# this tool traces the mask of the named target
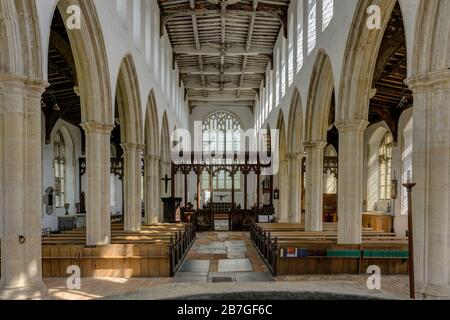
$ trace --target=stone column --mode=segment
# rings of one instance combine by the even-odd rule
[[[413,182],[418,183],[413,190],[413,209],[415,273],[417,292],[432,297],[450,297],[450,221],[449,190],[450,158],[450,112],[449,108],[450,94],[450,70],[445,70],[408,79],[408,83],[414,94],[413,163]]]
[[[160,158],[156,156],[149,155],[145,157],[145,209],[146,217],[145,224],[152,224],[160,222],[160,212],[161,210],[160,205],[161,201],[160,186],[161,180],[160,182],[159,168]]]
[[[306,158],[306,186],[305,207],[306,211],[305,222],[305,227],[306,231],[323,231],[323,167],[324,149],[327,143],[322,141],[313,141],[305,144]]]
[[[110,244],[111,239],[110,196],[110,181],[111,167],[110,144],[110,137],[113,126],[93,121],[82,123],[86,138],[86,169],[87,191],[86,195],[87,221],[86,220],[87,228],[86,234],[87,240],[87,245],[105,245]]]
[[[0,204],[1,270],[0,299],[20,299],[41,298],[46,296],[47,289],[42,280],[41,233],[42,203],[42,150],[41,111],[41,96],[48,84],[41,82],[32,82],[18,76],[4,74],[0,74]]]
[[[291,154],[287,156],[288,160],[288,186],[289,190],[288,203],[288,221],[291,223],[301,223],[301,210],[302,192],[301,190],[303,177],[302,166],[303,154]]]
[[[289,194],[288,196],[289,189],[287,173],[288,167],[288,160],[279,160],[279,170],[277,179],[277,183],[279,191],[279,198],[277,201],[277,207],[278,211],[277,214],[279,219],[278,222],[281,223],[286,223],[289,221],[288,208]]]
[[[121,144],[124,151],[124,206],[125,210],[124,215],[124,230],[127,231],[136,232],[141,230],[142,223],[141,192],[141,159],[144,146],[139,144],[131,143]]]
[[[363,163],[364,159],[363,146],[363,140],[364,132],[368,124],[366,120],[352,119],[339,122],[335,124],[339,131],[339,148],[338,211],[338,244],[362,244],[362,216],[363,196],[362,192],[363,188]]]

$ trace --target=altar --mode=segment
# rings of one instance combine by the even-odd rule
[[[368,228],[375,232],[384,232],[388,233],[392,232],[393,226],[393,217],[392,213],[384,212],[364,212],[362,215],[363,224],[363,228]]]
[[[58,230],[59,232],[82,228],[86,226],[86,215],[84,214],[76,214],[74,215],[70,215],[58,216]]]

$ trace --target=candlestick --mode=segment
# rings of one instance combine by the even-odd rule
[[[409,260],[408,262],[409,266],[408,271],[409,275],[409,279],[410,295],[411,299],[415,299],[415,280],[414,275],[415,277],[414,270],[414,247],[413,228],[412,205],[412,190],[416,184],[411,182],[411,172],[412,171],[408,170],[408,182],[402,185],[407,189],[408,205],[408,242]]]

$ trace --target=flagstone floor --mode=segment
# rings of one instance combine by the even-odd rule
[[[49,291],[50,299],[88,300],[101,298],[128,299],[157,299],[183,297],[205,293],[212,294],[217,293],[250,292],[329,292],[355,294],[385,298],[408,299],[408,276],[382,276],[382,291],[369,291],[366,284],[368,275],[323,275],[281,276],[274,279],[261,259],[249,239],[248,233],[242,232],[208,232],[198,233],[196,241],[186,257],[185,261],[174,278],[132,279],[106,278],[82,279],[81,290],[67,290],[66,285],[66,279],[44,279]]]
[[[273,278],[260,258],[248,237],[248,233],[240,232],[211,232],[207,233],[200,233],[197,240],[188,254],[184,263],[174,278],[174,283],[210,283],[233,282],[262,282],[273,281]]]

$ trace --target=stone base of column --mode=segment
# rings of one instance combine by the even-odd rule
[[[38,282],[40,283],[36,283],[23,286],[11,286],[0,284],[0,300],[43,300],[48,299],[48,290],[46,286],[43,282]]]
[[[450,299],[450,286],[446,285],[438,285],[419,282],[420,283],[416,283],[416,290],[417,298],[421,297],[423,299],[428,300],[440,300],[438,299],[446,300]]]

